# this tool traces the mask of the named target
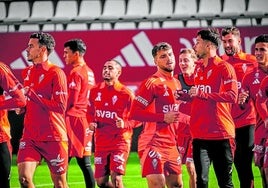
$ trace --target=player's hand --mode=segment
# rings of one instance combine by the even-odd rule
[[[182,90],[176,90],[174,94],[174,95],[177,101],[178,100],[187,101],[191,100],[191,99],[190,95],[186,92]]]
[[[27,86],[21,89],[25,96],[27,96],[30,90],[30,88],[31,87]]]
[[[190,98],[191,97],[193,97],[197,96],[199,91],[197,87],[196,86],[192,86],[189,91]]]
[[[241,104],[239,105],[246,103],[247,100],[249,96],[249,91],[247,91],[241,90],[241,91],[238,96],[238,104]]]
[[[116,123],[116,127],[119,128],[124,128],[124,123],[123,119],[117,116],[117,115],[116,113],[115,119]]]
[[[168,123],[166,124],[175,123],[179,121],[179,113],[177,112],[172,111],[170,112],[169,112],[165,114],[164,115],[164,122]]]
[[[97,128],[97,123],[96,122],[93,122],[89,123],[89,128],[92,132],[93,131]]]
[[[264,121],[265,128],[268,129],[268,119],[267,117]]]
[[[22,114],[26,111],[25,108],[15,108],[15,113],[18,115]]]

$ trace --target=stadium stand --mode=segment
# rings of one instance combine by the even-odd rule
[[[116,22],[114,26],[114,29],[118,30],[123,29],[136,29],[137,28],[135,22]]]
[[[185,27],[185,25],[183,21],[177,20],[166,20],[168,21],[163,21],[162,26],[162,28],[181,28]]]
[[[91,1],[86,0],[82,0],[81,2],[79,11],[78,16],[74,18],[75,20],[79,21],[94,20],[99,18],[102,12],[102,5],[100,0],[89,0]]]
[[[5,20],[3,19],[6,18],[6,6],[4,2],[0,2],[0,21],[1,21]]]
[[[29,2],[27,1],[11,1],[9,5],[8,13],[7,17],[2,20],[7,23],[10,22],[16,22],[16,21],[20,22],[24,21],[28,19],[30,15],[30,9]]]
[[[194,17],[196,15],[197,11],[197,1],[195,0],[176,0],[175,5],[173,17],[177,18],[184,17]]]
[[[148,16],[149,18],[162,17],[165,19],[169,17],[171,17],[171,16],[173,12],[173,2],[172,0],[168,0],[162,1],[164,0],[152,0],[151,6],[151,10],[149,15]]]
[[[33,3],[31,16],[27,19],[29,22],[34,21],[46,21],[52,18],[54,14],[54,6],[52,1],[34,1]]]
[[[246,10],[246,5],[245,0],[224,0],[223,7],[222,11],[221,16],[232,16],[236,15],[234,16],[239,16],[244,14]]]
[[[126,19],[137,19],[146,18],[149,14],[149,1],[147,0],[128,0],[128,3],[126,13],[124,17]]]
[[[84,23],[68,23],[66,26],[66,31],[81,31],[88,30],[88,24]]]
[[[103,12],[101,16],[98,18],[105,20],[113,20],[123,18],[126,12],[126,1],[124,0],[106,0],[104,3],[103,8]]]
[[[38,29],[46,31],[79,30],[98,30],[121,29],[138,29],[171,28],[221,26],[231,25],[244,26],[255,26],[268,25],[268,0],[43,0],[37,0],[27,1],[19,0],[15,1],[9,0],[0,2],[0,32],[19,32]]]
[[[220,14],[218,13],[221,13],[221,1],[219,0],[200,0],[198,12],[198,16],[210,17],[214,17]]]
[[[68,22],[75,18],[78,14],[78,5],[76,0],[59,0],[56,5],[55,14],[51,19],[53,21],[54,21]]]

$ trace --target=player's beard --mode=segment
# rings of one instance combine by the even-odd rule
[[[227,56],[232,56],[236,54],[237,52],[238,51],[234,48],[227,48],[229,49],[225,49],[225,52]]]
[[[167,72],[169,72],[169,73],[174,71],[174,67],[162,67],[163,70]]]
[[[31,56],[29,53],[27,56],[27,60],[30,62],[34,62],[34,59],[36,59],[40,57],[40,54],[34,55],[36,56]]]

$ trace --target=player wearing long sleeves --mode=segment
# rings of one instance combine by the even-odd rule
[[[205,29],[198,31],[194,48],[198,58],[202,59],[202,63],[198,66],[194,80],[194,85],[189,91],[189,96],[192,100],[190,127],[191,134],[193,139],[193,157],[197,175],[197,187],[208,187],[208,177],[210,164],[213,163],[213,164],[219,187],[233,187],[232,178],[232,173],[233,155],[235,147],[235,126],[231,114],[231,105],[237,101],[238,90],[236,74],[233,67],[228,63],[222,60],[217,54],[217,49],[220,45],[220,35],[217,29]]]
[[[195,188],[196,186],[196,174],[193,160],[192,145],[192,139],[190,131],[190,124],[184,123],[180,123],[177,130],[177,138],[178,148],[181,155],[182,160],[182,164],[185,164],[186,166],[189,177],[189,188]],[[192,49],[182,49],[179,54],[179,61],[178,61],[181,72],[178,76],[178,80],[180,81],[182,88],[183,92],[188,93],[191,87],[194,86],[194,78],[197,61],[197,57],[194,50]],[[182,102],[179,107],[180,111],[188,115],[190,115],[191,107],[191,102],[189,101],[187,102]]]
[[[84,42],[80,39],[72,39],[64,42],[64,56],[66,64],[73,66],[68,76],[68,98],[66,114],[66,123],[68,138],[69,158],[69,162],[72,157],[76,157],[76,160],[79,166],[83,173],[84,177],[85,184],[87,188],[95,188],[95,181],[91,164],[90,158],[92,150],[92,145],[93,131],[89,127],[86,116],[87,109],[90,90],[95,84],[95,80],[93,71],[88,67],[84,59],[84,55],[86,51],[86,46]]]
[[[252,167],[253,151],[252,151],[254,144],[254,129],[256,122],[256,117],[251,115],[255,111],[253,106],[247,104],[246,108],[240,108],[239,104],[235,103],[232,107],[232,116],[234,120],[236,128],[235,130],[236,136],[235,138],[236,142],[236,147],[234,159],[234,163],[237,171],[240,183],[240,187],[246,188],[250,188],[254,186],[254,179]],[[241,84],[243,77],[257,67],[257,64],[255,56],[244,52],[241,49],[241,41],[240,32],[238,28],[234,27],[227,27],[222,29],[221,33],[222,35],[223,46],[226,53],[221,58],[231,64],[234,68],[237,76],[238,84],[238,92],[241,93]]]
[[[129,112],[134,96],[133,92],[120,82],[118,79],[121,74],[122,70],[120,63],[115,60],[109,60],[104,65],[102,73],[104,82],[99,83],[94,87],[93,87],[90,92],[88,114],[88,120],[92,128],[95,128],[95,151],[94,155],[95,171],[95,177],[98,187],[110,187],[123,188],[123,182],[122,177],[125,173],[127,160],[129,155],[131,144],[133,129],[137,124],[133,121],[129,119]],[[111,175],[111,182],[109,182],[109,178]]]
[[[53,51],[55,44],[54,38],[49,33],[32,33],[30,37],[26,51],[28,60],[33,62],[33,64],[25,69],[22,75],[24,82],[25,95],[28,97],[25,114],[23,134],[20,143],[17,160],[18,162],[19,180],[22,187],[34,187],[33,180],[33,176],[36,169],[42,158],[44,158],[48,165],[53,183],[55,188],[62,187],[60,188],[67,187],[66,174],[68,163],[68,147],[67,134],[65,120],[65,112],[67,104],[67,82],[65,74],[62,69],[52,63],[48,59],[48,55]]]
[[[267,124],[267,118],[266,114],[267,110],[267,86],[268,64],[268,34],[264,34],[258,36],[255,40],[255,56],[259,65],[257,69],[250,73],[245,76],[242,83],[242,91],[239,95],[239,99],[238,101],[241,107],[245,108],[250,105],[251,106],[255,106],[257,110],[257,121],[254,132],[254,160],[255,164],[259,169],[262,177],[262,181],[263,187],[267,187],[268,183],[268,164],[267,160],[268,156],[267,151],[268,151],[267,140],[268,130],[266,126]],[[252,115],[252,116],[256,115],[255,111]]]
[[[181,162],[180,155],[177,148],[177,135],[178,121],[181,121],[185,117],[179,113],[179,104],[181,101],[176,100],[174,96],[175,91],[181,89],[181,84],[173,75],[175,64],[175,58],[171,45],[165,42],[160,42],[153,47],[152,54],[158,71],[142,82],[137,93],[130,113],[132,118],[142,122],[147,122],[139,139],[139,151],[140,161],[142,168],[142,176],[146,177],[148,186],[149,188],[156,187],[179,187],[183,186],[181,170]],[[142,144],[142,149],[140,144]]]
[[[20,90],[22,87],[11,71],[9,67],[2,62],[0,62],[0,152],[0,170],[1,168],[0,175],[0,187],[6,188],[10,188],[10,177],[11,163],[12,149],[10,141],[11,137],[10,130],[10,124],[8,118],[8,114],[7,110],[15,108],[24,107],[26,103],[26,101],[22,91]]]

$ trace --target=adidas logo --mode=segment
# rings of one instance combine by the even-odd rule
[[[252,84],[260,84],[260,81],[257,79],[255,79]]]
[[[166,92],[162,95],[165,96],[169,96],[169,95],[168,91],[164,91]]]
[[[142,31],[133,37],[132,40],[133,42],[127,45],[120,50],[121,54],[115,57],[113,57],[123,65],[121,66],[140,67],[151,66],[155,66],[155,65],[151,56],[151,50],[153,46],[147,35]],[[21,57],[17,58],[17,59],[10,63],[10,67],[14,70],[20,70],[25,68],[32,64],[32,63],[27,60],[27,53],[25,49],[21,54]],[[49,56],[49,60],[56,64],[57,65],[62,68],[65,68],[65,65],[55,50]]]
[[[27,67],[32,64],[32,63],[27,60],[27,53],[25,49],[23,52],[22,50],[22,57],[17,58],[17,59],[10,63],[10,67],[14,70],[18,70],[23,69]],[[59,67],[64,68],[65,66],[64,64],[58,55],[56,51],[53,51],[49,56],[49,60],[59,66]]]
[[[120,50],[121,54],[113,58],[114,59],[121,63],[121,65],[125,67],[125,66],[129,65],[131,67],[140,67],[151,66],[155,66],[155,65],[151,56],[151,50],[153,46],[147,35],[143,31],[135,35],[132,39],[133,43],[131,43],[127,45]]]

